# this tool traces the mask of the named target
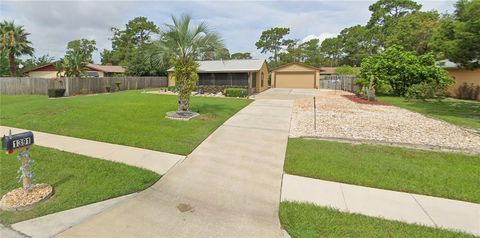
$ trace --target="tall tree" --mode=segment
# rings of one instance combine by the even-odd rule
[[[196,84],[198,77],[197,71],[198,65],[196,62],[197,57],[201,54],[202,46],[209,45],[221,45],[220,37],[215,33],[211,31],[205,23],[201,23],[198,25],[191,25],[191,18],[189,15],[185,15],[179,18],[172,16],[173,24],[166,24],[166,29],[163,33],[159,43],[166,55],[170,57],[174,69],[173,76],[175,78],[176,86],[179,92],[178,111],[190,111],[190,98],[191,92]]]
[[[453,16],[445,16],[442,20],[440,29],[435,33],[434,40],[434,47],[437,52],[442,52],[443,56],[464,67],[469,69],[480,68],[480,0],[460,0],[455,4],[456,9]]]
[[[80,77],[84,71],[87,64],[93,62],[92,57],[92,53],[97,50],[95,40],[79,39],[81,40],[75,40],[68,43],[67,47],[67,51],[65,56],[62,61],[63,67],[64,72],[65,70],[65,76],[70,77]]]
[[[231,55],[231,59],[252,59],[252,57],[250,53],[248,52],[237,52],[232,54]]]
[[[132,64],[130,60],[138,59],[138,55],[136,51],[144,45],[152,42],[152,38],[160,32],[159,28],[151,21],[150,21],[145,17],[136,17],[128,22],[123,29],[112,27],[111,30],[113,34],[112,43],[112,50],[104,49],[101,53],[102,63],[107,63],[118,64],[126,66]]]
[[[368,27],[377,26],[387,27],[392,24],[393,24],[400,18],[406,15],[406,14],[418,11],[421,9],[422,5],[415,2],[411,0],[380,0],[369,6],[369,9],[372,13],[371,17],[367,25]]]
[[[299,47],[301,49],[302,55],[302,62],[308,65],[314,66],[315,67],[320,67],[321,65],[322,59],[322,55],[320,51],[320,48],[319,39],[312,39],[310,40],[300,44]]]
[[[337,37],[333,37],[335,38],[328,38],[323,41],[320,49],[322,54],[324,58],[327,62],[326,63],[331,67],[338,66],[342,53],[342,47],[341,40]]]
[[[400,18],[395,25],[391,27],[390,34],[386,37],[385,46],[400,45],[406,50],[415,52],[419,55],[421,55],[432,51],[432,37],[440,25],[439,14],[434,11],[423,12],[419,11],[414,13],[408,14]]]
[[[10,76],[9,60],[7,54],[7,52],[2,50],[1,52],[0,50],[0,77],[3,77]]]
[[[349,65],[354,66],[359,66],[364,58],[377,53],[378,49],[378,43],[375,38],[371,31],[364,26],[358,25],[352,27],[346,28],[341,31],[338,37],[341,43],[342,50],[343,56],[342,62]]]
[[[168,65],[168,58],[162,54],[162,50],[159,45],[155,43],[146,43],[141,46],[135,51],[131,57],[127,62],[125,75],[129,75],[141,76],[162,75],[166,75]]]
[[[280,28],[276,27],[278,28],[272,28],[262,32],[262,33],[259,40],[255,44],[257,48],[257,49],[261,49],[261,52],[264,53],[270,52],[273,53],[273,57],[272,57],[275,63],[278,63],[278,54],[282,48],[285,44],[285,40],[284,38],[288,33],[289,35],[290,29],[288,28]]]
[[[379,45],[384,47],[385,40],[391,33],[391,29],[397,22],[400,18],[410,13],[416,12],[420,10],[422,6],[419,4],[411,0],[379,0],[373,4],[369,6],[369,9],[372,13],[371,17],[368,23],[367,22],[367,27],[376,38],[377,38]]]
[[[8,56],[9,65],[10,71],[11,76],[15,77],[17,74],[17,68],[18,68],[16,59],[20,56],[25,55],[33,55],[34,50],[31,45],[31,42],[27,38],[30,34],[26,32],[23,26],[15,25],[14,21],[8,21],[4,20],[4,21],[0,23],[0,33],[1,43],[0,48],[2,52],[6,52]]]

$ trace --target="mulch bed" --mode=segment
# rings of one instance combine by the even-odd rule
[[[390,106],[390,104],[384,102],[376,101],[370,101],[359,97],[355,95],[343,95],[341,96],[345,97],[350,100],[354,102],[362,104],[377,105]]]

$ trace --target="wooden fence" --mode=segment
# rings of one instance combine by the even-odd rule
[[[356,77],[354,76],[341,76],[334,75],[330,76],[325,76],[325,78],[320,80],[320,88],[327,89],[343,90],[345,91],[354,92],[358,90],[359,86],[355,84],[355,81]]]
[[[24,77],[20,78],[9,77],[5,78],[0,78],[0,94],[5,95],[31,94],[42,95],[46,95],[49,88],[66,88],[66,96],[80,94],[102,93],[107,92],[108,86],[112,91],[117,89],[117,83],[119,83],[119,90],[125,90],[149,88],[162,87],[166,87],[168,83],[167,77],[160,76],[158,77],[108,77],[86,78],[62,78],[59,80],[53,79]]]

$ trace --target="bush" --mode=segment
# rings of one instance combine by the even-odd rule
[[[388,88],[382,88],[398,96],[405,96],[407,91],[412,85],[419,84],[423,82],[434,83],[441,88],[446,88],[454,82],[445,70],[435,65],[435,59],[431,53],[418,56],[412,52],[406,51],[401,46],[393,46],[380,53],[366,58],[362,61],[361,68],[360,77],[366,79],[373,79],[376,89],[383,85],[388,85]]]
[[[63,97],[65,93],[65,89],[48,89],[48,97]]]
[[[167,89],[168,91],[173,92],[177,92],[177,87],[175,86],[168,86]]]
[[[248,95],[247,90],[248,89],[242,88],[226,88],[224,92],[224,95],[227,97],[246,97]]]
[[[111,87],[109,86],[104,87],[106,88],[106,92],[111,92]]]
[[[430,82],[431,83],[423,82],[422,83],[416,84],[413,85],[408,88],[405,94],[405,96],[407,100],[416,99],[424,100],[433,98],[442,99],[446,96],[446,88],[438,85],[438,84]]]
[[[468,99],[475,100],[479,97],[480,93],[480,86],[476,86],[472,83],[473,84],[469,85],[466,83],[463,84],[463,85],[458,88],[458,90],[457,97],[461,99]]]

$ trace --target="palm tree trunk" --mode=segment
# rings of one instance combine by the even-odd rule
[[[11,51],[10,50],[8,57],[9,59],[10,73],[12,77],[16,77],[17,75],[16,64],[15,60],[15,56],[13,52]]]

